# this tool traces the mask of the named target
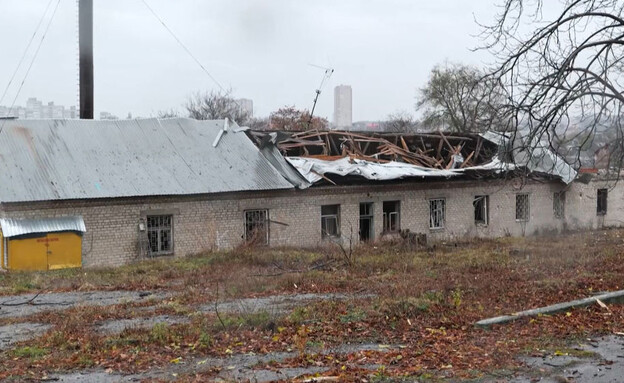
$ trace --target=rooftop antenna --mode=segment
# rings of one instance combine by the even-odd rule
[[[318,99],[320,95],[325,82],[333,75],[334,69],[313,64],[309,64],[310,66],[325,70],[324,71],[324,75],[318,88],[316,89],[316,93],[310,115],[308,123],[308,130],[310,127],[312,122],[315,109]]]

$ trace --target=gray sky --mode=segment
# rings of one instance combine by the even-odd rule
[[[254,99],[255,115],[264,116],[286,104],[311,109],[315,91],[322,79],[323,71],[308,64],[334,67],[336,73],[324,87],[317,108],[318,114],[331,120],[333,112],[333,86],[349,83],[353,89],[353,121],[383,119],[390,113],[401,110],[413,112],[416,89],[425,85],[432,66],[447,60],[479,65],[490,60],[488,53],[469,51],[480,43],[475,35],[480,31],[473,18],[486,22],[492,21],[498,0],[178,0],[147,0],[152,7],[222,85],[233,88],[235,97]],[[163,110],[180,107],[191,92],[215,89],[217,87],[166,31],[139,0],[95,0],[95,115],[104,110],[124,117],[130,111],[136,116],[149,116]],[[76,0],[61,0],[58,12],[17,101],[18,105],[33,97],[66,105],[78,105],[77,11]],[[1,95],[49,0],[0,0],[0,41],[2,48],[0,64],[0,91]],[[2,104],[10,106],[24,73],[22,69]]]

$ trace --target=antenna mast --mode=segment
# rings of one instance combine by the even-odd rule
[[[324,84],[332,75],[335,69],[331,68],[323,67],[317,65],[311,64],[308,65],[325,70],[324,75],[319,86],[316,90],[316,94],[313,102],[313,106],[311,110],[310,117],[308,123],[308,130],[310,127],[312,122],[315,109],[317,102],[322,90]]]

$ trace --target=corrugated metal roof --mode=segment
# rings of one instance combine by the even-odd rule
[[[4,237],[8,238],[23,235],[37,233],[62,232],[63,231],[86,232],[85,224],[82,217],[78,216],[71,216],[67,217],[63,217],[40,219],[26,219],[22,220],[12,219],[0,219],[0,225]]]
[[[237,132],[236,126],[231,127],[220,139],[217,146],[213,147],[216,138],[225,125],[223,120],[203,121],[181,118],[101,121],[89,120],[9,120],[0,122],[5,127],[0,134],[0,202],[14,202],[166,195],[183,195],[256,190],[288,189],[293,188],[266,159],[244,132]]]

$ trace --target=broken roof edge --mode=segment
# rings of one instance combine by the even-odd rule
[[[346,157],[331,161],[313,158],[301,157],[285,157],[288,162],[311,184],[327,179],[326,174],[332,174],[340,176],[359,176],[372,181],[385,181],[409,178],[451,178],[460,176],[472,171],[481,171],[492,172],[496,174],[512,171],[517,169],[516,165],[503,162],[496,158],[487,164],[459,169],[432,169],[401,162],[391,162],[382,164],[374,162]]]

